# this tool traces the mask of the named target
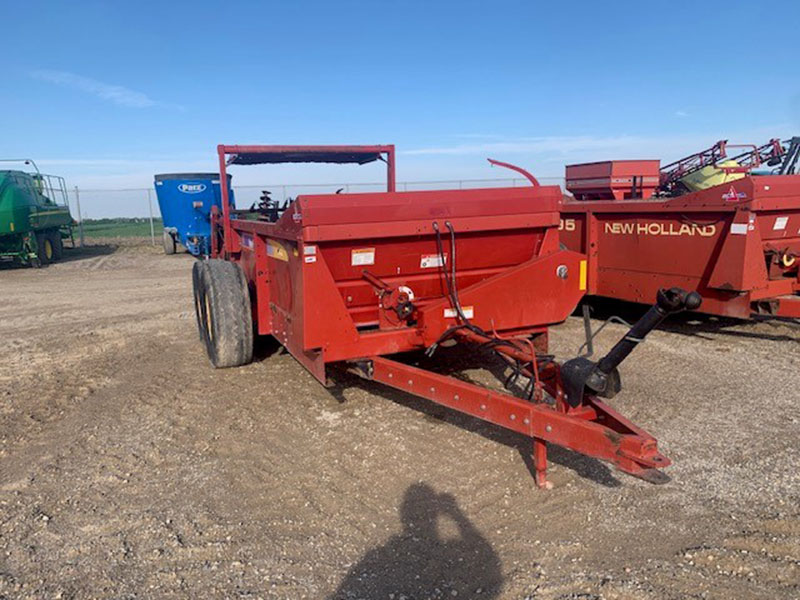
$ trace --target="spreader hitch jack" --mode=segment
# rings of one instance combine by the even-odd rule
[[[702,304],[702,297],[696,292],[687,292],[679,287],[658,290],[656,302],[630,329],[605,356],[596,362],[584,357],[576,357],[565,362],[561,369],[561,376],[567,396],[566,401],[573,407],[579,406],[586,391],[607,398],[613,398],[621,389],[621,380],[617,367],[650,332],[663,322],[667,316],[686,310],[695,310]]]

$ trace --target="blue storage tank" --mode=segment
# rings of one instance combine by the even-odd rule
[[[181,243],[194,256],[206,256],[210,254],[210,216],[212,206],[217,206],[222,212],[222,200],[219,173],[176,173],[154,175],[156,193],[164,225],[163,237],[165,253],[174,255],[177,243]],[[235,207],[233,192],[230,186],[231,176],[228,175],[229,196],[231,208]]]

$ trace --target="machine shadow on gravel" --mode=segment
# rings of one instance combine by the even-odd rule
[[[272,356],[280,352],[284,349],[279,342],[273,336],[254,336],[253,357],[253,362],[262,362],[269,359]]]
[[[534,485],[535,468],[533,463],[531,442],[529,438],[419,397],[410,395],[377,383],[373,383],[342,370],[332,372],[334,385],[327,390],[340,403],[346,402],[344,390],[354,387],[360,387],[376,395],[419,412],[431,421],[448,423],[497,443],[514,448],[518,451],[531,475],[531,485]],[[474,384],[482,385],[465,374],[465,369],[478,368],[487,370],[501,383],[504,379],[501,362],[489,353],[476,354],[457,346],[436,354],[434,358],[427,358],[421,353],[410,353],[394,356],[398,360],[410,364],[424,363],[426,369]],[[574,472],[581,477],[604,486],[614,488],[622,485],[607,465],[601,461],[553,444],[548,444],[548,460]],[[476,364],[476,358],[481,360],[481,364]]]
[[[454,497],[449,494],[438,494],[429,484],[419,483],[410,486],[405,492],[399,511],[404,530],[388,539],[385,544],[370,550],[351,568],[329,600],[342,600],[368,598],[388,598],[413,600],[422,598],[477,597],[488,599],[497,598],[502,590],[503,578],[500,559],[490,544],[460,509]]]
[[[67,245],[63,250],[63,255],[53,264],[55,265],[89,259],[95,258],[112,254],[120,247],[115,244],[95,244],[72,248]],[[4,270],[21,269],[29,269],[30,267],[9,262],[0,262],[0,271]],[[43,265],[42,268],[47,268],[52,265]]]
[[[63,263],[99,257],[112,254],[119,249],[119,245],[115,244],[104,243],[98,244],[86,245],[82,247],[71,248],[67,247],[64,252],[63,258],[60,259],[59,263]]]

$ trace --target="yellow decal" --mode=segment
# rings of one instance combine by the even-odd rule
[[[283,245],[276,241],[268,238],[267,243],[267,255],[278,260],[284,261],[288,261],[288,253],[286,249]]]
[[[668,223],[654,222],[649,223],[617,222],[612,222],[604,224],[604,232],[616,235],[625,234],[647,235],[654,236],[693,236],[698,235],[702,237],[712,237],[716,232],[716,225],[707,225]]]
[[[579,279],[579,290],[585,291],[587,287],[587,260],[580,260]]]

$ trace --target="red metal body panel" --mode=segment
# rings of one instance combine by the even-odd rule
[[[796,305],[793,295],[800,291],[797,266],[800,253],[800,176],[785,176],[753,176],[702,191],[672,198],[662,198],[643,201],[601,201],[588,203],[565,199],[562,205],[561,240],[569,249],[588,254],[589,266],[588,294],[648,303],[660,286],[678,286],[699,292],[704,298],[702,312],[747,319],[754,312],[789,316]]]
[[[566,166],[566,188],[579,200],[586,200],[650,198],[659,184],[659,176],[660,160],[618,160],[570,165]]]
[[[456,278],[463,305],[471,307],[475,323],[502,332],[537,329],[565,320],[584,293],[579,287],[580,254],[559,250],[557,231],[559,187],[550,187],[365,194],[300,196],[276,223],[231,220],[231,239],[237,239],[238,257],[256,294],[258,333],[275,335],[293,354],[306,353],[330,362],[427,347],[455,323],[455,316],[445,317],[449,304],[444,298],[433,221],[451,223],[458,235],[458,272]],[[419,313],[415,327],[381,324],[381,310],[375,288],[363,275],[364,269],[391,287],[405,286],[411,290]],[[265,323],[259,284],[260,271],[268,283],[269,315]],[[532,283],[530,288],[519,290],[506,284],[511,278]],[[561,280],[555,273],[561,264],[573,275]]]

